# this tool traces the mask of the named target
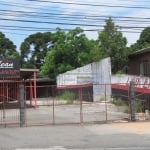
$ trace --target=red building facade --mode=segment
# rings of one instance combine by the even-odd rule
[[[8,77],[2,76],[4,77],[0,78],[0,103],[5,103],[18,102],[19,100],[19,85],[22,84],[24,85],[25,93],[25,100],[26,98],[27,88],[29,92],[29,95],[30,105],[36,106],[37,102],[37,81],[36,77],[38,70],[39,69],[20,69],[20,76],[16,77]]]

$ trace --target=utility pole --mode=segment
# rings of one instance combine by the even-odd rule
[[[131,113],[130,111],[131,115],[131,121],[136,121],[135,112],[135,84],[132,80],[130,83],[130,107]]]

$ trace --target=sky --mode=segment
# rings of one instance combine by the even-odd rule
[[[109,1],[103,0],[0,0],[0,31],[8,38],[17,46],[17,50],[19,51],[20,45],[28,36],[37,32],[55,32],[57,27],[58,27],[67,31],[73,29],[77,27],[81,27],[89,39],[97,39],[98,33],[102,31],[105,24],[105,20],[112,16],[113,21],[114,21],[116,26],[118,26],[118,30],[122,32],[124,37],[126,37],[128,42],[128,46],[136,42],[139,38],[140,34],[144,28],[150,26],[150,0],[107,0]]]

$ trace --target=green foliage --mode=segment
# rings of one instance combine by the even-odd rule
[[[130,113],[130,108],[128,104],[123,100],[120,98],[113,98],[112,103],[113,104],[117,106],[117,107],[121,107],[123,112],[126,113]]]
[[[120,98],[113,98],[112,103],[113,104],[117,106],[126,106],[127,105],[124,100],[123,100]]]
[[[129,114],[130,112],[130,107],[126,105],[125,108],[124,113],[125,113]]]
[[[41,68],[41,73],[44,75],[48,75],[51,77],[55,77],[59,74],[75,68],[80,67],[84,65],[92,62],[92,59],[91,50],[93,46],[94,45],[92,40],[88,40],[88,39],[83,32],[83,30],[79,28],[77,28],[68,32],[65,32],[59,29],[54,35],[55,37],[55,39],[57,39],[53,47],[47,54],[45,58],[45,62]]]
[[[40,69],[41,66],[44,61],[46,55],[48,51],[53,45],[54,43],[53,34],[49,32],[42,33],[38,32],[38,33],[33,34],[26,38],[22,43],[20,48],[21,50],[21,62],[23,67],[30,68],[36,68]]]
[[[130,113],[130,108],[125,101],[119,98],[113,98],[112,103],[117,106],[125,106],[125,113]],[[140,100],[135,100],[135,112],[137,113],[142,112],[142,101]]]
[[[64,91],[61,95],[57,97],[59,100],[66,100],[67,102],[67,104],[72,104],[75,99],[75,96],[73,92],[68,91]]]
[[[126,46],[127,42],[126,38],[122,34],[119,27],[115,25],[115,24],[111,18],[108,18],[105,22],[103,31],[98,33],[98,40],[89,40],[81,28],[77,27],[75,29],[65,32],[61,29],[57,28],[56,32],[52,33],[48,32],[44,33],[36,33],[32,35],[25,39],[21,46],[21,57],[23,66],[30,68],[37,68],[41,70],[40,72],[42,75],[46,75],[55,78],[59,74],[69,70],[77,68],[92,62],[97,61],[106,57],[111,57],[112,72],[117,73],[118,71],[122,71],[127,63],[128,59],[128,55],[135,50],[143,47],[150,46],[150,40],[149,42],[150,36],[150,27],[145,28],[141,34],[140,38],[134,46],[128,47]]]
[[[122,77],[124,75],[124,71],[122,70],[118,70],[116,74],[118,77]]]
[[[136,100],[135,103],[135,112],[138,112],[136,113],[142,112],[142,101],[140,100]]]
[[[131,45],[131,48],[132,52],[139,50],[143,48],[145,48],[150,47],[150,26],[148,27],[146,27],[141,33],[139,38],[135,44]]]
[[[99,33],[98,40],[99,51],[100,55],[102,55],[103,58],[107,57],[111,57],[112,71],[114,73],[115,73],[119,70],[122,70],[124,65],[126,64],[127,60],[127,54],[128,54],[126,46],[127,42],[126,38],[124,37],[120,31],[118,31],[118,28],[114,23],[111,18],[110,18],[106,20],[106,24],[103,31]]]
[[[141,113],[142,111],[142,101],[140,100],[135,100],[135,112],[137,113]],[[125,113],[130,113],[131,111],[129,106],[127,106],[125,110]]]
[[[12,59],[15,58],[19,58],[20,56],[18,52],[16,51],[16,47],[13,43],[12,41],[11,41],[7,38],[5,36],[1,31],[0,33],[0,58],[8,58]]]

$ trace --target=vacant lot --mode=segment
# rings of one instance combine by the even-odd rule
[[[122,111],[116,107],[112,104],[106,103],[83,103],[81,106],[79,102],[78,104],[64,104],[52,106],[53,105],[45,106],[39,106],[36,108],[30,108],[26,109],[26,121],[27,125],[38,124],[51,124],[55,123],[56,124],[75,123],[94,123],[110,121],[123,120],[127,118],[129,118],[129,114],[127,114]]]

